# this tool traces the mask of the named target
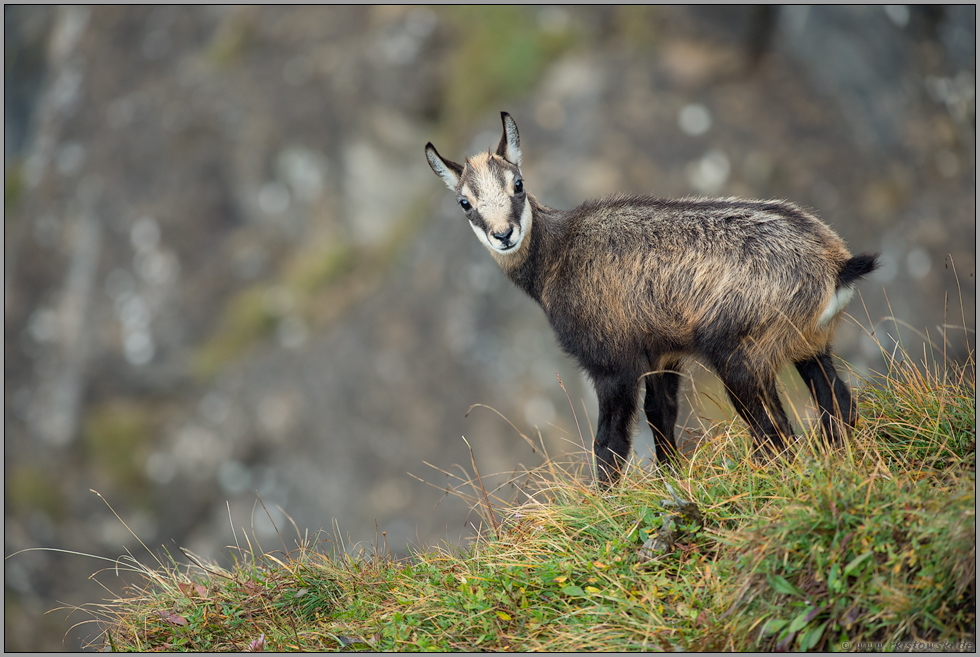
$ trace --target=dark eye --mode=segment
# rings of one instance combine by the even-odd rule
[[[514,183],[514,190],[516,194],[522,194],[524,191],[524,187],[522,179],[517,179]]]
[[[463,210],[468,212],[468,211],[472,209],[472,206],[469,201],[465,198],[460,198],[459,203]]]

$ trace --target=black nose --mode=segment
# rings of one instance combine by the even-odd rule
[[[504,243],[508,243],[514,231],[513,226],[504,233],[493,233],[493,237]]]

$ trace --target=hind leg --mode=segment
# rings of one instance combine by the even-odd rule
[[[774,379],[762,379],[751,372],[743,361],[733,357],[718,371],[726,387],[729,397],[738,413],[748,425],[755,439],[758,451],[771,457],[786,450],[785,438],[789,438],[793,433],[779,398]]]
[[[675,436],[675,429],[678,413],[678,394],[680,379],[678,362],[668,362],[663,365],[661,372],[645,376],[646,391],[644,401],[644,412],[654,437],[656,457],[659,465],[677,462],[677,450]]]
[[[857,422],[857,409],[846,384],[839,376],[834,367],[831,353],[829,349],[825,352],[814,358],[795,363],[797,369],[819,408],[822,431],[828,443],[837,445],[841,444],[847,432],[855,427]]]

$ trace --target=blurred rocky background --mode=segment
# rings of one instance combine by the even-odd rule
[[[439,490],[471,464],[464,434],[492,487],[520,466],[542,460],[519,435],[541,436],[551,454],[582,449],[566,388],[588,444],[596,416],[592,391],[555,343],[541,312],[504,279],[423,157],[426,140],[457,160],[499,140],[499,110],[507,109],[521,126],[528,188],[547,204],[568,208],[591,196],[620,191],[672,196],[695,194],[786,198],[817,211],[856,251],[881,251],[883,268],[863,284],[837,340],[837,351],[859,374],[884,367],[871,330],[888,350],[900,336],[911,354],[923,354],[927,335],[938,359],[963,360],[975,341],[975,6],[835,7],[66,7],[4,6],[4,452],[5,650],[76,650],[94,631],[85,614],[49,609],[96,602],[109,596],[90,576],[106,564],[62,552],[14,552],[39,547],[153,562],[95,489],[154,552],[187,548],[207,559],[227,560],[233,525],[269,550],[281,547],[273,522],[289,546],[306,529],[370,548],[381,530],[391,550],[464,538],[478,519],[462,501]],[[685,416],[693,428],[715,405],[694,403]],[[133,579],[108,572],[97,578],[116,592]],[[641,434],[636,452],[648,457],[649,441]]]

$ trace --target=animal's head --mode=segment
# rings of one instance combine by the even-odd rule
[[[524,187],[520,166],[521,162],[520,139],[516,124],[508,113],[502,111],[503,135],[495,152],[485,152],[466,159],[465,166],[443,158],[431,143],[426,144],[426,157],[432,169],[456,195],[458,202],[478,237],[493,253],[504,255],[517,253],[531,228],[531,204]]]

